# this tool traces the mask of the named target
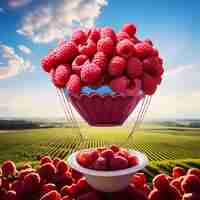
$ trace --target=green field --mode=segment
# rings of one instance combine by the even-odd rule
[[[77,129],[67,128],[36,129],[5,132],[0,132],[0,163],[6,159],[11,159],[16,162],[31,161],[36,161],[38,156],[47,154],[53,157],[58,157],[65,158],[69,154],[74,151],[81,148],[86,148],[107,145],[113,143],[123,143],[123,146],[141,151],[146,153],[150,161],[172,160],[183,159],[200,159],[199,147],[200,141],[200,129],[196,129],[179,127],[171,127],[154,124],[149,125],[145,125],[139,129],[129,141],[125,142],[128,132],[127,128],[92,128],[82,124],[81,130],[85,138],[83,141],[78,135]]]

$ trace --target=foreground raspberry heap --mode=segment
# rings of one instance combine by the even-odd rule
[[[83,150],[78,153],[77,158],[78,163],[84,167],[96,170],[108,170],[106,171],[124,169],[135,166],[139,163],[137,156],[130,154],[126,149],[118,147],[119,146],[113,145],[110,147],[103,147],[94,149],[84,150]]]
[[[200,200],[200,169],[196,168],[192,168],[187,171],[180,167],[175,167],[172,172],[171,176],[160,174],[153,178],[152,184],[148,184],[146,175],[143,173],[138,173],[132,176],[132,180],[128,187],[121,191],[114,193],[103,193],[95,190],[90,186],[88,184],[85,178],[79,173],[69,168],[66,162],[57,158],[53,159],[47,156],[43,156],[40,161],[40,165],[35,169],[28,164],[24,164],[21,168],[17,170],[15,164],[11,160],[6,161],[1,165],[0,172],[0,200],[123,200],[196,200]]]
[[[138,39],[136,36],[136,29],[135,25],[126,23],[119,32],[116,32],[110,27],[93,28],[86,30],[79,29],[74,31],[69,41],[61,41],[56,49],[50,51],[48,55],[43,58],[42,62],[42,66],[45,71],[49,73],[53,82],[56,87],[65,89],[72,94],[79,94],[85,90],[81,90],[86,86],[92,88],[97,88],[105,85],[111,88],[113,92],[131,95],[135,95],[134,88],[135,90],[135,81],[141,81],[141,89],[145,95],[153,95],[162,79],[163,69],[163,60],[160,58],[158,50],[154,47],[152,41],[148,39],[143,41]]]

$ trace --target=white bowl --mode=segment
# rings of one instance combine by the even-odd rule
[[[96,170],[90,169],[83,167],[78,163],[76,158],[78,153],[79,152],[76,152],[72,154],[68,157],[68,163],[70,167],[77,171],[81,172],[85,176],[88,183],[95,189],[104,192],[114,192],[119,191],[127,187],[129,184],[131,180],[132,175],[139,171],[140,170],[144,169],[147,164],[148,164],[148,160],[144,153],[132,150],[128,152],[135,155],[138,157],[139,161],[138,165],[121,170],[109,171]]]

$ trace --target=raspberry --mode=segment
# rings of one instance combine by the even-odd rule
[[[57,172],[59,173],[63,173],[67,172],[69,168],[68,167],[67,163],[63,160],[60,160],[56,166]]]
[[[99,156],[99,152],[95,149],[91,150],[89,151],[91,152],[89,152],[92,159],[94,162]]]
[[[20,180],[24,180],[24,177],[29,174],[36,171],[36,170],[30,168],[30,169],[21,170],[18,174],[19,181]]]
[[[116,56],[112,58],[108,66],[108,71],[111,76],[117,77],[122,75],[124,71],[126,65],[126,61],[123,57],[117,56]]]
[[[73,184],[69,186],[68,185],[64,186],[61,190],[61,194],[64,196],[69,195],[69,196],[73,196],[78,193],[79,189],[77,185],[75,184]]]
[[[127,62],[127,69],[126,67],[127,74],[129,77],[133,79],[142,75],[143,69],[142,63],[138,58],[134,57],[130,57]]]
[[[188,170],[187,175],[195,175],[199,177],[200,180],[200,169],[196,168],[192,168]]]
[[[100,33],[98,29],[94,28],[93,28],[89,34],[88,40],[89,39],[95,42],[96,44],[100,38]]]
[[[89,61],[87,55],[78,55],[74,60],[72,64],[72,71],[78,75],[80,75],[80,72],[83,65],[88,61]]]
[[[61,160],[60,159],[56,157],[56,158],[53,159],[53,163],[56,168],[57,163]]]
[[[17,195],[15,191],[10,190],[8,191],[3,195],[2,200],[17,200]]]
[[[41,178],[48,180],[46,181],[51,181],[53,178],[56,172],[56,170],[55,166],[51,163],[46,163],[42,165],[41,166],[38,171]]]
[[[47,163],[51,163],[52,161],[50,157],[48,156],[43,156],[40,160],[40,165]]]
[[[57,65],[62,64],[69,63],[76,57],[78,53],[78,49],[77,45],[73,42],[71,41],[69,41],[67,42],[62,45],[58,47],[54,50],[56,58],[54,59],[56,59],[56,63]]]
[[[61,196],[56,190],[52,190],[54,191],[51,191],[42,196],[40,200],[62,200]]]
[[[112,81],[111,79],[110,86],[115,92],[121,93],[124,93],[128,87],[129,83],[129,79],[125,76],[121,76],[121,77],[113,79]]]
[[[120,147],[115,144],[112,144],[110,147],[111,150],[116,153],[117,152],[118,152],[120,148],[118,148]]]
[[[53,181],[59,189],[66,185],[70,185],[74,182],[73,181],[71,174],[68,172],[64,173],[61,173],[63,174],[58,173],[55,175]]]
[[[24,184],[26,192],[36,192],[39,188],[40,180],[40,176],[36,173],[32,172],[34,173],[31,173],[25,176],[24,179]]]
[[[149,95],[153,95],[155,92],[157,88],[157,80],[156,80],[151,76],[147,74],[143,74],[142,79],[142,87],[145,94]]]
[[[124,39],[117,43],[116,50],[117,54],[120,56],[124,57],[126,59],[130,57],[134,54],[135,49],[133,44],[130,40],[126,39]]]
[[[166,177],[166,175],[162,174],[158,174],[160,175],[155,176],[153,180],[153,187],[159,190],[160,191],[166,191],[169,187],[169,182]]]
[[[195,175],[189,175],[185,176],[185,177],[181,184],[182,190],[186,193],[199,192],[200,190],[200,179]]]
[[[100,200],[100,199],[96,192],[90,192],[82,194],[81,195],[77,197],[77,200]]]
[[[114,155],[114,153],[111,149],[107,149],[101,152],[101,156],[107,159],[107,160],[111,159]]]
[[[46,56],[42,59],[41,63],[43,70],[49,73],[51,70],[52,69],[56,67],[57,65],[56,61],[55,52],[53,51],[51,52]]]
[[[183,195],[182,200],[200,200],[200,194],[198,193],[187,193]]]
[[[130,23],[127,23],[123,25],[122,30],[123,31],[129,34],[131,38],[134,34],[135,36],[136,30],[136,26],[135,25]]]
[[[71,69],[70,65],[66,64],[64,65],[59,65],[52,74],[53,77],[52,78],[53,82],[55,86],[60,88],[64,87],[68,80],[71,73]]]
[[[116,37],[115,33],[111,27],[103,27],[103,29],[102,27],[100,32],[101,38],[103,38],[110,37],[114,43],[116,41]]]
[[[89,188],[89,186],[87,182],[85,177],[81,178],[77,181],[77,186],[79,189],[79,191],[83,191]]]
[[[181,188],[181,182],[179,178],[177,178],[173,180],[170,182],[170,185],[175,187],[180,193],[184,193],[183,192]]]
[[[97,46],[97,51],[102,52],[109,56],[113,55],[114,49],[114,44],[113,40],[109,37],[105,37],[107,38],[103,38],[98,41]]]
[[[144,187],[143,186],[147,183],[146,177],[144,173],[136,173],[136,174],[132,176],[132,182],[135,186],[135,187],[140,189]]]
[[[130,38],[129,34],[123,31],[118,32],[116,35],[117,39],[117,43],[118,42],[125,39],[130,39]]]
[[[94,162],[92,167],[94,168],[92,169],[99,170],[106,170],[107,168],[107,162],[106,158],[100,156],[100,157],[97,158]]]
[[[52,183],[50,183],[43,185],[41,188],[41,194],[43,195],[51,191],[56,190],[56,185]]]
[[[172,176],[175,178],[185,175],[185,172],[184,168],[180,167],[174,167],[173,169]]]
[[[75,30],[72,35],[72,41],[76,43],[77,45],[82,44],[84,44],[85,43],[87,39],[87,35],[81,30]]]
[[[143,59],[147,58],[148,56],[152,56],[153,50],[152,46],[149,44],[145,42],[140,42],[142,43],[137,43],[135,46],[135,53],[138,58]]]
[[[91,167],[91,165],[93,161],[93,160],[89,151],[82,151],[80,152],[79,152],[77,156],[77,160],[79,164],[85,167]]]
[[[109,163],[110,169],[114,170],[123,169],[127,168],[128,166],[128,160],[125,158],[121,156],[117,156],[119,155],[115,156],[112,158],[111,158]]]
[[[101,68],[97,65],[93,63],[91,63],[86,65],[82,68],[81,73],[81,79],[85,84],[92,85],[96,83],[101,77]]]
[[[15,175],[15,174],[17,170],[16,171],[16,167],[14,163],[15,162],[10,161],[12,160],[6,160],[8,161],[4,161],[2,167],[1,166],[3,176]]]
[[[139,161],[138,162],[138,157],[133,155],[129,155],[127,159],[128,159],[129,166],[134,166],[138,165]]]
[[[100,67],[103,73],[104,72],[105,72],[107,67],[108,61],[107,57],[106,56],[103,52],[97,52],[94,56],[92,60],[92,63],[94,63]]]
[[[96,43],[91,40],[88,40],[86,44],[80,45],[79,46],[79,53],[81,54],[88,55],[86,56],[90,57],[96,53],[97,49]]]
[[[69,80],[66,85],[67,90],[68,92],[73,94],[78,93],[80,92],[81,86],[81,81],[79,76],[75,74],[72,74],[69,79]]]

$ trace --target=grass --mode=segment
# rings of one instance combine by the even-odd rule
[[[166,165],[162,164],[163,160],[192,159],[200,159],[199,149],[200,139],[200,129],[196,129],[179,127],[170,127],[154,124],[145,125],[139,129],[129,141],[124,142],[128,135],[128,131],[129,127],[101,128],[92,128],[86,125],[81,125],[81,130],[85,139],[82,141],[78,134],[78,129],[66,128],[36,129],[32,130],[28,130],[5,132],[0,132],[0,163],[7,159],[11,159],[16,162],[31,161],[36,161],[38,155],[50,154],[53,157],[58,157],[65,158],[72,152],[80,148],[87,148],[106,145],[114,143],[121,143],[125,142],[122,146],[129,148],[135,149],[146,153],[152,164],[151,167],[156,168],[154,163],[157,161],[162,161],[160,166],[156,165],[159,169],[168,170]]]

